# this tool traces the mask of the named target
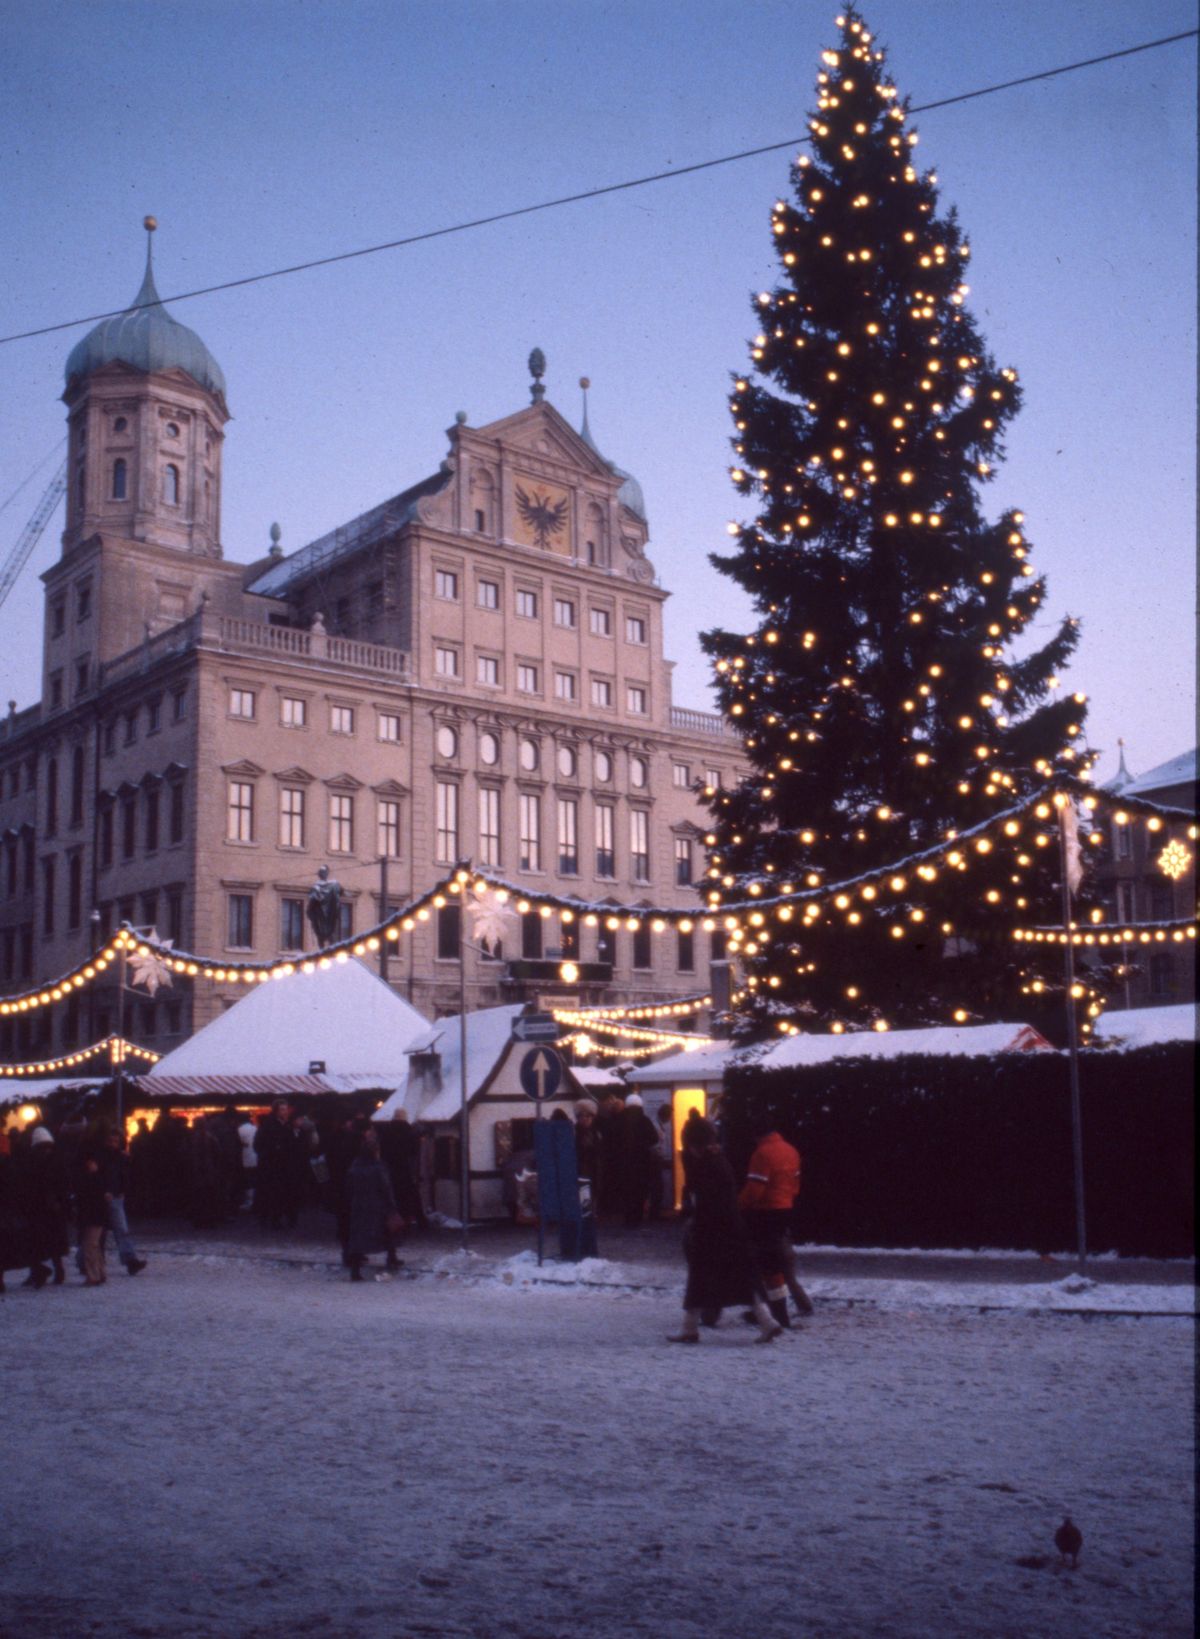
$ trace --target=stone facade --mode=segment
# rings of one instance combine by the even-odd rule
[[[166,362],[149,372],[107,355],[68,382],[68,512],[61,559],[47,574],[42,700],[0,724],[0,993],[66,972],[122,920],[155,928],[182,947],[225,960],[272,958],[313,946],[303,907],[318,866],[326,863],[343,888],[346,929],[361,930],[468,858],[533,889],[623,904],[695,905],[704,863],[697,783],[736,780],[743,767],[739,742],[717,715],[674,708],[662,639],[663,590],[646,555],[649,534],[639,488],[543,399],[540,381],[527,408],[481,429],[455,424],[440,472],[287,558],[274,548],[253,565],[225,562],[219,538],[224,393]],[[669,998],[707,988],[711,936],[581,932],[583,948],[565,947],[559,922],[532,913],[497,960],[468,949],[465,982],[469,1008],[552,993],[611,1003]],[[454,916],[442,916],[393,947],[387,978],[427,1015],[458,1010],[461,978]],[[96,986],[77,1002],[10,1022],[0,1047],[8,1060],[63,1052],[116,1028],[115,997]],[[237,991],[204,985],[126,1002],[126,1034],[162,1051],[215,1014]],[[582,980],[566,990],[557,973],[565,955],[582,965]]]

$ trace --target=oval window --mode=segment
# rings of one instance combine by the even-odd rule
[[[608,782],[612,777],[612,759],[608,752],[598,750],[595,754],[595,773],[597,781]]]
[[[484,731],[479,738],[479,756],[482,763],[488,766],[493,766],[499,761],[499,741],[497,736],[489,731]]]
[[[558,750],[558,769],[561,776],[565,778],[573,778],[577,771],[577,757],[573,748],[567,745],[561,745]]]
[[[523,770],[530,772],[537,770],[539,763],[539,750],[537,742],[530,739],[522,739],[520,746],[520,765]]]
[[[630,777],[632,786],[640,789],[646,787],[648,775],[648,766],[646,760],[639,756],[633,756],[630,762]]]
[[[168,437],[174,439],[180,437],[180,427],[174,422],[168,422],[166,425],[166,433]]]
[[[458,739],[456,731],[448,725],[443,724],[437,728],[435,740],[436,748],[439,755],[444,758],[452,758],[456,755],[458,747]]]

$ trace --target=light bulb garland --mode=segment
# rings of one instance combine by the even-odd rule
[[[15,1064],[0,1064],[0,1078],[38,1077],[79,1066],[102,1053],[108,1053],[113,1064],[118,1064],[133,1056],[149,1063],[157,1063],[163,1055],[115,1035],[111,1035],[89,1046],[58,1057]]]

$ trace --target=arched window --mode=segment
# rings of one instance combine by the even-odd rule
[[[117,459],[113,464],[112,485],[112,499],[123,500],[127,497],[127,465],[125,459]]]
[[[123,416],[118,416],[115,420],[113,426],[114,433],[124,433],[127,429],[127,419]]]
[[[168,463],[163,470],[163,501],[171,505],[179,505],[180,474],[178,466]]]

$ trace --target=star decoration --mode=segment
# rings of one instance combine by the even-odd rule
[[[130,984],[145,988],[151,997],[155,996],[159,988],[171,987],[173,981],[170,967],[160,952],[170,952],[173,940],[158,941],[156,930],[152,930],[151,936],[157,948],[137,951],[128,957],[128,966],[130,970]]]

